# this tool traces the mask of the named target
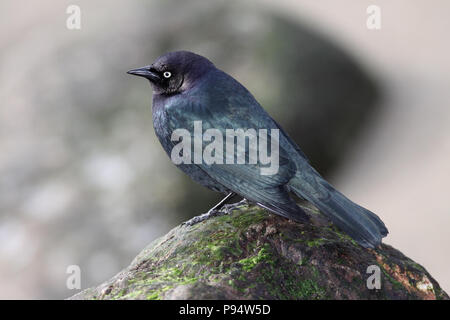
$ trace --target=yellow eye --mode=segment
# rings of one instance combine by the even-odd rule
[[[171,77],[171,72],[167,71],[166,70],[163,74],[163,75],[166,79]]]

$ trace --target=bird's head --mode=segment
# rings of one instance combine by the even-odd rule
[[[199,78],[211,69],[215,68],[213,64],[206,58],[191,52],[185,51],[177,51],[167,53],[157,58],[153,64],[140,68],[131,70],[126,73],[146,78],[151,82],[154,92],[158,94],[175,94],[180,93],[187,89],[191,88]]]

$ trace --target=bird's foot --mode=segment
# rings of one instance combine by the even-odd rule
[[[222,209],[223,210],[227,211],[227,215],[228,214],[235,210],[240,210],[241,208],[241,206],[248,205],[250,204],[248,200],[246,199],[242,199],[241,201],[231,204],[225,204]]]
[[[228,214],[228,212],[219,210],[212,209],[208,211],[208,212],[192,218],[189,220],[182,223],[182,225],[185,225],[192,226],[198,223],[206,220],[212,217],[217,216]]]
[[[229,214],[233,211],[236,210],[240,210],[240,206],[248,204],[248,200],[244,199],[239,202],[232,204],[226,204],[221,207],[223,208],[218,209],[214,209],[214,208],[208,211],[208,212],[192,218],[189,220],[182,223],[182,225],[185,225],[192,226],[198,223],[206,220],[212,217],[225,215]]]

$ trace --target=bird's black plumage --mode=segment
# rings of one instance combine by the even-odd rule
[[[187,51],[179,51],[166,54],[160,57],[150,66],[129,71],[129,73],[145,77],[150,80],[153,88],[153,122],[156,133],[163,147],[169,156],[175,143],[171,139],[173,131],[183,127],[192,133],[194,121],[202,121],[203,129],[214,128],[226,135],[226,129],[267,129],[269,134],[271,129],[279,129],[279,170],[274,175],[261,175],[261,164],[208,164],[204,163],[190,164],[179,164],[178,167],[197,182],[213,190],[226,193],[233,192],[281,216],[298,221],[306,221],[308,217],[289,195],[289,190],[314,204],[337,225],[364,247],[373,247],[380,244],[381,240],[388,232],[382,221],[373,213],[352,202],[331,186],[309,163],[306,157],[297,145],[287,134],[265,111],[248,90],[232,77],[215,67],[208,59]],[[247,155],[250,151],[247,145],[245,151]]]

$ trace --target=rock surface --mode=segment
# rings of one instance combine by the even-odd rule
[[[154,241],[135,258],[131,265],[109,280],[97,287],[87,289],[69,299],[450,299],[436,281],[424,268],[385,243],[375,250],[362,248],[346,235],[340,232],[315,209],[306,204],[301,204],[311,217],[311,223],[301,224],[268,213],[260,208],[243,204],[237,207],[230,214],[212,218],[191,227],[182,225],[175,228],[166,235]],[[370,265],[379,270],[381,289],[368,289],[367,282],[372,283],[374,272],[367,272]]]

